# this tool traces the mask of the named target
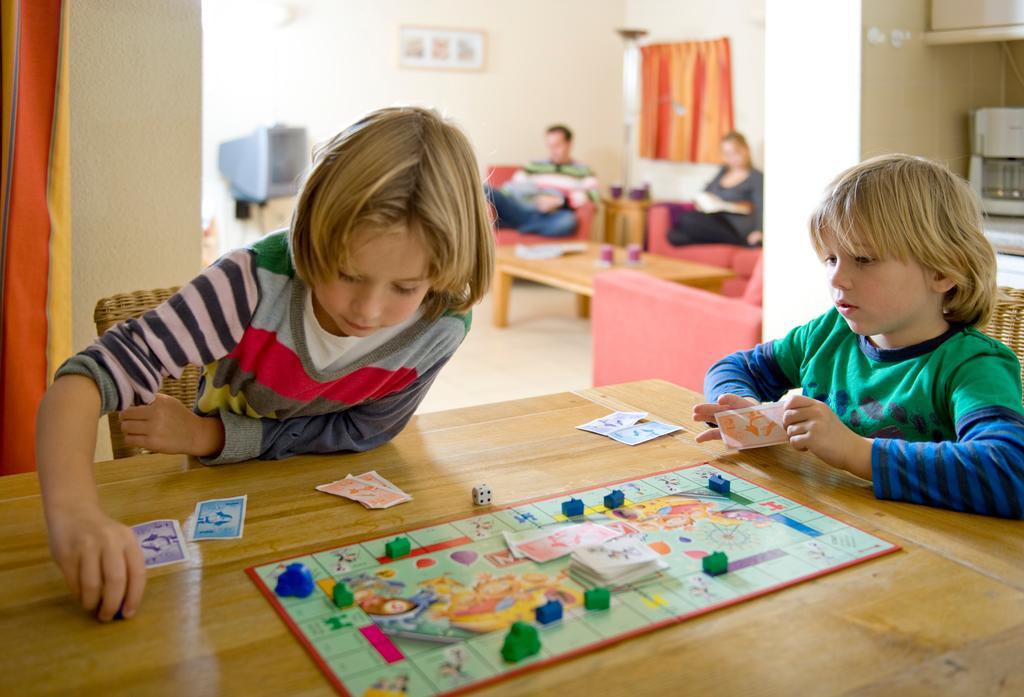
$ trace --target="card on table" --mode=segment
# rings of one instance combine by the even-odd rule
[[[316,489],[323,492],[348,498],[359,502],[368,508],[386,508],[409,500],[412,498],[397,488],[389,488],[357,477],[349,476],[341,480],[317,486]]]
[[[585,545],[596,545],[619,536],[619,532],[598,524],[590,522],[586,522],[565,527],[548,534],[517,544],[517,550],[536,562],[541,563],[564,556]]]
[[[637,445],[670,433],[681,430],[680,426],[654,421],[649,421],[629,426],[612,432],[607,435],[615,440],[628,445]]]
[[[138,540],[143,552],[146,567],[157,567],[189,560],[187,548],[178,520],[165,519],[151,521],[133,526],[132,530]]]
[[[631,426],[647,416],[648,412],[621,412],[617,411],[607,416],[596,419],[576,427],[578,429],[606,436],[615,431],[626,427]]]
[[[783,420],[785,408],[782,402],[773,402],[734,410],[724,411],[716,413],[716,420],[725,444],[738,450],[768,446],[789,442]]]
[[[411,499],[412,497],[388,480],[374,470],[359,475],[355,475],[354,478],[376,484],[382,487],[399,493]]]
[[[242,537],[247,501],[247,495],[235,497],[202,501],[196,505],[193,523],[190,530],[189,539],[193,541],[208,539],[233,539]]]

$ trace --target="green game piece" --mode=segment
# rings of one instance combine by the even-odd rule
[[[336,583],[333,589],[332,594],[333,601],[336,607],[341,608],[346,608],[354,604],[354,595],[352,591],[348,589],[347,585],[342,583]]]
[[[723,552],[717,551],[702,558],[702,564],[704,572],[714,576],[726,573],[728,569],[728,556]]]
[[[501,651],[503,658],[508,662],[512,663],[517,662],[531,655],[538,654],[541,646],[536,627],[525,622],[519,621],[514,622],[505,638]]]
[[[609,589],[602,587],[596,587],[591,589],[586,590],[584,594],[585,606],[587,610],[602,610],[609,609],[610,605],[610,593]]]
[[[396,537],[393,541],[386,543],[385,547],[386,555],[393,559],[407,555],[410,553],[411,547],[409,539],[404,537]]]

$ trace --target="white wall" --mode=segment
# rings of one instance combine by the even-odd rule
[[[764,337],[774,338],[828,309],[831,302],[821,265],[814,254],[808,238],[807,220],[827,184],[842,170],[860,161],[861,0],[766,0],[765,45],[765,199],[765,258]]]
[[[82,350],[95,336],[93,308],[98,299],[115,293],[184,284],[200,270],[200,189],[201,33],[199,0],[101,0],[69,3],[70,174],[71,178],[73,349]],[[97,457],[109,458],[110,448],[104,418],[98,440]]]
[[[204,216],[217,216],[222,251],[288,222],[294,201],[287,199],[268,204],[262,223],[243,225],[233,219],[233,205],[216,167],[217,144],[273,121],[306,126],[313,142],[323,141],[369,110],[400,103],[434,106],[464,127],[475,146],[481,163],[516,163],[544,156],[543,135],[546,125],[563,121],[575,130],[576,157],[592,165],[607,183],[619,169],[621,153],[621,42],[614,29],[623,25],[626,0],[582,0],[495,2],[460,0],[381,0],[373,3],[329,0],[292,0],[275,4],[294,9],[294,19],[282,25],[246,21],[274,3],[263,0],[207,0],[204,6],[204,85],[203,156]],[[469,73],[400,69],[397,65],[397,37],[400,24],[486,30],[487,37],[486,69]]]
[[[729,37],[731,47],[735,128],[748,137],[755,166],[761,167],[764,151],[764,0],[626,0],[626,27],[649,31],[640,44],[668,43]],[[636,182],[650,181],[654,198],[663,199],[687,200],[703,188],[718,170],[718,165],[675,163],[635,158],[633,169]]]

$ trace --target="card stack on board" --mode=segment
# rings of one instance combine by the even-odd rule
[[[623,536],[599,544],[579,548],[573,551],[569,574],[586,585],[604,587],[614,587],[645,582],[668,566],[660,557],[658,553],[653,550],[637,536]]]
[[[374,471],[358,475],[348,475],[343,479],[317,486],[316,490],[354,500],[371,509],[378,509],[387,508],[411,500],[411,496]]]
[[[681,430],[680,426],[654,421],[639,422],[647,416],[647,412],[614,412],[608,416],[599,418],[576,427],[578,429],[606,436],[627,445],[636,445],[673,432]]]

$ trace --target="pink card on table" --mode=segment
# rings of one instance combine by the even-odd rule
[[[549,534],[517,544],[516,549],[534,561],[542,563],[569,554],[576,548],[587,545],[597,545],[621,535],[621,532],[590,522],[560,528]]]
[[[315,487],[319,491],[355,500],[370,508],[385,508],[409,500],[409,496],[391,489],[353,477],[348,477],[344,479]]]

